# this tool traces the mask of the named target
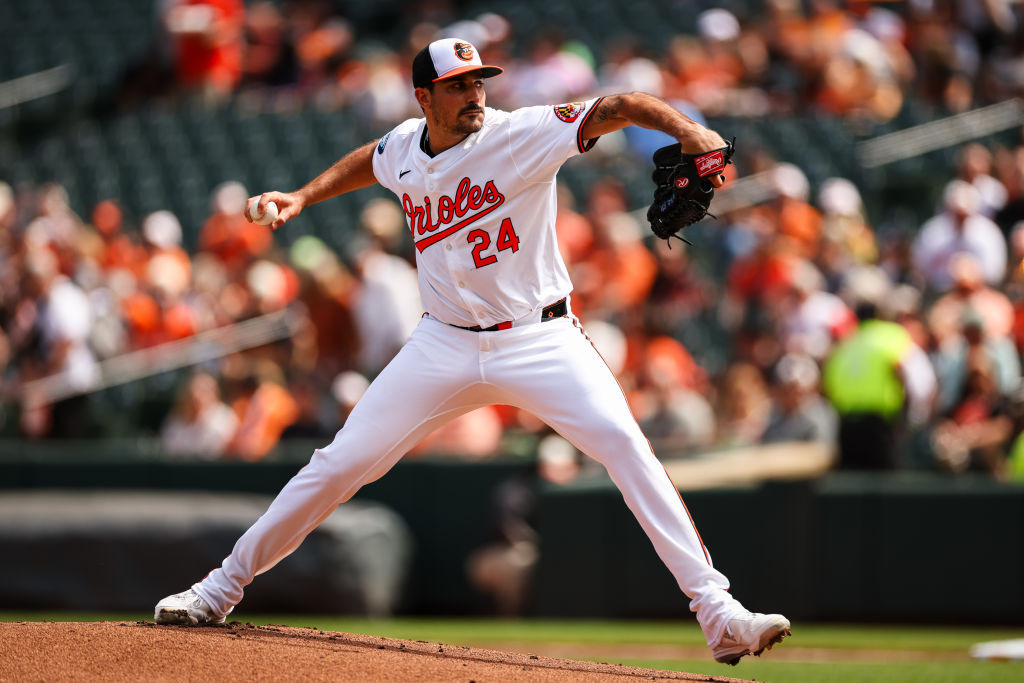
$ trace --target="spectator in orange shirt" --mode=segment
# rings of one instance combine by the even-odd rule
[[[239,428],[226,451],[244,460],[257,461],[263,458],[277,445],[284,430],[299,418],[299,406],[284,386],[284,373],[273,361],[262,360],[256,371],[257,376],[246,380],[247,393],[234,401],[232,407],[239,419]]]
[[[703,392],[707,385],[706,374],[683,345],[672,337],[658,336],[648,340],[644,349],[641,373],[643,392],[633,392],[631,401],[639,422],[648,436],[657,455],[662,458],[684,454],[711,446],[715,431],[715,414]]]
[[[246,8],[241,0],[173,0],[163,15],[164,26],[172,42],[175,75],[179,85],[187,90],[194,90],[216,95],[226,95],[234,90],[241,78],[242,70],[243,35],[242,31]]]
[[[107,199],[99,202],[92,208],[91,219],[95,233],[85,228],[79,242],[80,252],[94,259],[103,270],[109,272],[116,269],[123,269],[137,276],[141,275],[145,265],[146,253],[143,247],[123,232],[123,211],[116,201]]]
[[[742,303],[751,301],[758,302],[780,299],[783,293],[792,285],[800,260],[791,253],[788,240],[774,236],[762,238],[751,254],[733,262],[727,278],[727,289],[730,296]]]
[[[576,286],[573,296],[581,311],[602,309],[614,313],[628,310],[647,298],[657,273],[657,261],[642,242],[643,230],[633,217],[627,213],[624,189],[615,179],[606,179],[594,185],[589,198],[587,216],[594,229],[594,244],[589,254],[574,266],[573,277]]]
[[[559,184],[556,219],[556,231],[561,255],[568,266],[584,259],[592,247],[594,240],[593,228],[588,220],[575,210],[575,199],[571,190],[563,184]]]
[[[201,229],[199,243],[201,250],[214,254],[231,270],[240,269],[252,259],[262,254],[269,249],[273,241],[272,231],[265,226],[247,222],[243,216],[248,196],[246,189],[239,182],[229,181],[219,186],[214,190],[211,203],[213,212]]]
[[[822,215],[808,201],[810,190],[809,182],[805,174],[797,166],[787,163],[781,163],[776,165],[772,172],[772,179],[778,194],[774,207],[776,212],[779,233],[791,239],[795,253],[805,258],[811,259],[817,254],[823,228]]]

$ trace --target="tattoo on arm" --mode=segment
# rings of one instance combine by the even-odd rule
[[[602,122],[619,118],[618,115],[621,104],[621,99],[618,95],[614,95],[603,98],[599,104],[597,110],[593,113],[596,119]]]

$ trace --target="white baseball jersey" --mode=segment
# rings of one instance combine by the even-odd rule
[[[451,148],[431,158],[421,147],[426,125],[424,119],[408,119],[381,139],[373,156],[373,171],[379,183],[399,196],[415,243],[421,298],[426,311],[443,322],[456,325],[488,327],[498,322],[519,320],[538,314],[541,308],[566,297],[573,288],[557,247],[555,230],[556,200],[555,173],[568,158],[591,148],[597,140],[583,141],[580,132],[599,99],[580,103],[522,108],[512,113],[486,108],[482,129]]]
[[[399,353],[371,384],[330,445],[316,450],[310,462],[285,486],[265,514],[239,539],[223,564],[192,588],[222,617],[242,599],[245,586],[296,548],[307,534],[364,485],[384,475],[413,445],[453,418],[481,406],[502,403],[533,412],[582,451],[603,464],[658,553],[685,592],[710,645],[720,642],[731,619],[746,611],[728,592],[728,579],[716,570],[675,488],[640,429],[615,378],[571,312],[540,321],[540,309],[569,295],[572,286],[555,243],[555,176],[562,162],[594,144],[581,139],[580,131],[598,101],[528,108],[508,113],[487,108],[482,129],[433,159],[421,149],[424,120],[407,120],[381,139],[372,159],[376,178],[401,198],[416,248],[422,302],[428,311]],[[492,331],[485,329],[508,320],[515,324]],[[479,325],[482,331],[460,329]]]

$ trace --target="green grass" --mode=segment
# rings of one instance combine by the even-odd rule
[[[627,659],[616,663],[720,676],[729,676],[773,683],[1018,683],[1024,679],[1024,664],[985,662],[924,662],[920,663],[848,662],[844,661],[826,662],[784,662],[746,658],[735,668],[699,660],[641,660]]]
[[[543,644],[545,654],[557,655],[558,644],[567,644],[566,656],[572,656],[573,647],[588,646],[593,660],[778,683],[1014,683],[1024,680],[1024,663],[972,662],[967,659],[968,647],[977,642],[1024,637],[1024,629],[872,626],[795,623],[793,636],[782,648],[801,649],[801,661],[745,658],[737,668],[716,664],[710,658],[692,659],[693,651],[680,652],[680,658],[645,658],[638,650],[644,646],[703,646],[703,636],[694,622],[462,619],[418,618],[372,619],[310,615],[257,615],[240,612],[230,618],[262,624],[270,623],[482,647],[495,647],[526,651]],[[0,613],[0,621],[131,621],[151,619],[150,614],[42,613]],[[608,646],[608,655],[600,656],[601,646]],[[923,661],[904,661],[910,656],[917,656]]]

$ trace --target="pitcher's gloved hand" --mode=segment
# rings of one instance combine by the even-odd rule
[[[682,152],[679,143],[660,148],[652,155],[655,166],[652,178],[655,184],[654,201],[646,214],[653,233],[658,237],[667,241],[674,237],[688,243],[679,233],[686,227],[709,215],[708,209],[714,194],[714,188],[709,177],[721,173],[732,158],[735,149],[733,139],[724,147],[699,154],[687,154]]]

